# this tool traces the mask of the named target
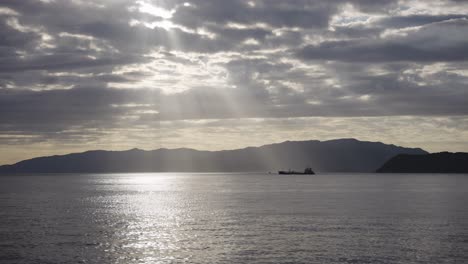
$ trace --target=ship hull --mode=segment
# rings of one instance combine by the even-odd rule
[[[278,171],[278,174],[285,175],[313,175],[316,173],[306,173],[302,172],[286,171]]]

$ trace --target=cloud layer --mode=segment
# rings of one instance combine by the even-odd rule
[[[287,135],[289,121],[306,118],[324,118],[328,120],[380,119],[407,120],[408,129],[417,130],[415,120],[433,118],[465,122],[468,114],[468,4],[463,1],[371,1],[367,0],[331,1],[232,0],[110,1],[31,1],[25,0],[0,3],[0,145],[6,148],[51,142],[57,147],[84,141],[97,142],[117,131],[113,136],[120,137],[120,147],[145,145],[148,140],[143,131],[152,131],[155,139],[172,138],[161,124],[184,123],[187,127],[174,127],[172,132],[184,145],[213,148],[213,144],[190,144],[190,135],[178,132],[198,128],[209,120],[235,122],[241,131],[248,132],[251,120],[285,123],[276,129],[279,135]],[[460,142],[467,141],[463,129],[450,122],[452,135]],[[206,137],[228,137],[221,128],[211,130],[204,126]],[[351,136],[353,127],[337,125],[334,129]],[[288,137],[301,139],[308,127],[304,126]],[[383,141],[408,142],[402,138],[381,135]],[[426,143],[436,146],[441,139],[426,137]],[[225,145],[222,141],[217,144],[222,147],[247,145],[240,142]],[[359,125],[372,127],[373,120]],[[383,132],[390,129],[380,126]]]

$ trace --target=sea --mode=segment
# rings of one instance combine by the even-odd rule
[[[217,173],[149,173],[145,174],[90,174],[12,175],[0,176],[0,264],[45,263],[299,263],[468,263],[468,174],[343,174],[289,175],[242,173],[237,174]]]

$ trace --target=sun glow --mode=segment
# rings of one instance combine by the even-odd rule
[[[169,10],[156,6],[153,5],[145,1],[137,1],[137,3],[139,6],[138,10],[143,13],[151,14],[152,15],[163,18],[164,19],[168,19],[172,18],[174,11],[175,10]]]
[[[134,26],[137,25],[143,25],[149,28],[153,29],[157,27],[165,29],[167,32],[175,28],[180,28],[178,29],[185,30],[180,26],[174,24],[171,20],[175,11],[174,9],[169,10],[150,2],[141,0],[136,2],[137,6],[133,7],[139,12],[143,14],[148,14],[154,16],[158,18],[151,22],[138,20],[139,19],[134,19],[130,21],[130,25]]]

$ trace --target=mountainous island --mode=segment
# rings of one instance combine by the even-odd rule
[[[409,154],[418,155],[428,153],[420,148],[407,148],[375,142],[367,142],[354,139],[338,139],[326,141],[288,141],[281,143],[233,150],[215,151],[201,151],[183,148],[177,149],[160,149],[148,151],[137,149],[133,149],[125,151],[106,151],[100,150],[56,156],[42,157],[25,160],[12,165],[0,166],[0,173],[80,173],[91,172],[100,173],[123,172],[263,172],[287,169],[302,170],[306,167],[311,167],[316,172],[374,172],[384,164],[389,159],[399,154]]]
[[[468,173],[468,153],[458,153],[440,152],[442,153],[437,153],[421,155],[400,154],[392,158],[376,171],[382,173]]]

